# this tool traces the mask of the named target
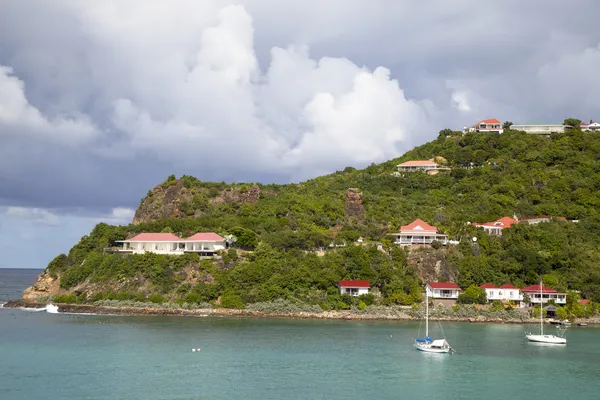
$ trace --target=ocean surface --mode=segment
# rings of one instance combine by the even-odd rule
[[[279,399],[533,399],[600,399],[600,327],[568,327],[566,346],[550,347],[526,342],[524,336],[527,327],[520,325],[443,323],[446,339],[460,352],[451,356],[420,353],[409,344],[419,329],[420,323],[393,322],[327,321],[209,317],[136,317],[59,314],[0,308],[0,400],[67,399]],[[35,279],[36,272],[0,269],[0,299],[20,297],[23,289]],[[432,336],[439,332],[434,322]]]

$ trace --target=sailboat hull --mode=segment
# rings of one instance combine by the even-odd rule
[[[421,345],[415,344],[415,348],[420,351],[430,353],[446,354],[450,352],[450,348],[438,348],[432,347],[428,345]]]
[[[526,336],[527,340],[531,341],[532,342],[544,343],[555,344],[566,344],[567,342],[566,338],[558,337],[554,335],[549,335],[531,334],[527,334]]]

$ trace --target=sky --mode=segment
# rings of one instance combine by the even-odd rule
[[[562,122],[564,118],[600,119],[600,3],[596,0],[506,0],[501,2],[476,0],[285,0],[180,0],[169,2],[134,0],[72,1],[2,0],[0,8],[0,268],[44,268],[52,258],[68,249],[98,223],[127,224],[147,191],[171,174],[195,176],[205,181],[281,183],[301,181],[351,166],[358,168],[397,157],[413,147],[434,139],[442,128],[458,129],[489,117],[517,123]]]

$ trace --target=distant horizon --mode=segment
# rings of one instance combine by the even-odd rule
[[[38,270],[42,271],[46,269],[44,268],[38,268],[18,267],[6,267],[0,266],[0,270]]]

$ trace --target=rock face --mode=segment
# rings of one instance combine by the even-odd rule
[[[419,275],[424,282],[431,281],[451,281],[455,282],[457,278],[457,272],[453,266],[445,260],[446,249],[441,249],[437,250],[429,247],[418,248],[414,246],[410,249],[407,264],[409,265],[416,266],[418,269]]]
[[[257,202],[260,198],[260,186],[255,185],[244,191],[237,188],[233,188],[224,190],[220,193],[220,195],[210,200],[211,203],[216,204],[230,203],[243,204],[251,204]]]
[[[35,283],[34,283],[24,291],[23,300],[30,301],[34,302],[48,296],[52,296],[58,293],[60,289],[60,284],[59,278],[53,278],[48,272],[44,272],[39,275]]]
[[[349,188],[346,193],[345,198],[345,205],[344,203],[345,213],[346,217],[358,219],[361,222],[364,218],[364,207],[362,203],[362,199],[363,195],[358,189],[354,188]]]
[[[181,181],[174,181],[159,185],[151,189],[151,194],[144,199],[136,211],[134,216],[133,223],[135,224],[152,221],[165,218],[182,218],[186,216],[179,209],[181,202],[190,202],[193,197],[189,190],[185,187]]]

